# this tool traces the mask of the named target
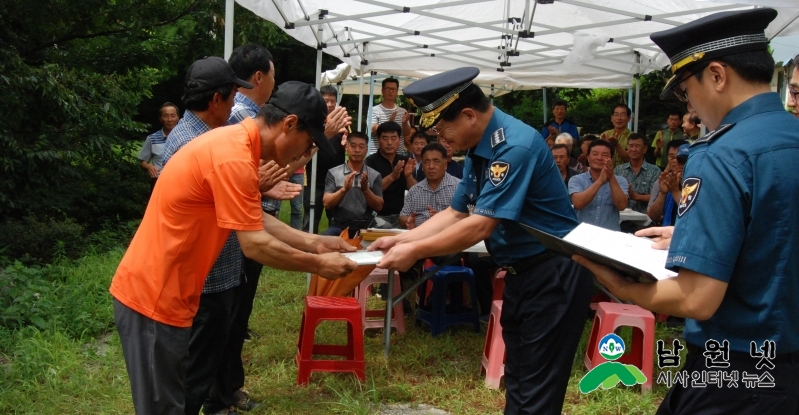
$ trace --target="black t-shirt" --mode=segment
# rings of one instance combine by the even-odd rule
[[[345,163],[345,149],[341,144],[342,135],[339,134],[329,139],[329,141],[335,151],[331,153],[321,151],[317,152],[317,170],[316,181],[317,189],[324,189],[327,172],[332,168],[336,167]],[[313,173],[312,161],[306,165],[306,174],[308,178],[308,186],[310,186]]]
[[[406,187],[406,177],[401,173],[400,178],[391,183],[383,192],[384,205],[382,210],[378,214],[383,216],[399,214],[403,207]],[[398,154],[394,158],[393,163],[389,161],[378,152],[365,158],[365,164],[379,172],[384,178],[392,173],[394,167],[400,161],[407,161],[409,157]]]

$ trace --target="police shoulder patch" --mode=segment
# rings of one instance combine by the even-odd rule
[[[681,197],[678,206],[678,216],[682,217],[696,201],[700,189],[701,179],[693,177],[685,178],[682,186]]]
[[[509,163],[500,161],[495,161],[490,165],[490,169],[489,180],[493,186],[497,186],[503,182],[508,175],[511,167]]]
[[[491,144],[492,148],[496,147],[498,145],[503,142],[505,142],[504,129],[505,128],[499,128],[498,130],[494,131],[491,135]]]
[[[691,145],[692,146],[704,143],[710,143],[714,140],[718,138],[730,129],[736,124],[732,123],[730,124],[724,124],[720,126],[716,129],[695,140]]]

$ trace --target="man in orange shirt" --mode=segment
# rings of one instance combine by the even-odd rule
[[[339,237],[324,237],[295,230],[261,211],[258,183],[259,159],[274,160],[281,166],[308,154],[317,144],[322,151],[332,151],[323,131],[327,111],[320,93],[311,85],[298,82],[288,82],[282,85],[254,119],[247,119],[237,125],[218,128],[202,135],[184,146],[163,170],[140,226],[117,270],[110,288],[114,301],[114,315],[126,362],[136,412],[140,414],[184,414],[183,363],[187,356],[190,330],[205,278],[231,230],[235,231],[246,256],[273,268],[316,273],[328,278],[339,278],[355,270],[356,264],[336,252],[354,250]]]

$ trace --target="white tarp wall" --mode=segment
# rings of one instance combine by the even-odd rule
[[[799,33],[799,0],[531,0],[400,0],[393,4],[371,0],[236,0],[243,6],[280,27],[297,40],[337,57],[361,74],[368,74],[372,71],[411,78],[421,78],[461,66],[476,66],[482,70],[477,82],[483,85],[494,85],[499,89],[527,89],[547,86],[593,88],[630,88],[633,76],[669,65],[668,61],[650,40],[649,34],[685,23],[711,13],[763,5],[777,7],[779,15],[766,32],[768,37]],[[575,38],[589,39],[587,47],[574,48]]]

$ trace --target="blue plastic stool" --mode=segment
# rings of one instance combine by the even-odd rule
[[[430,294],[431,312],[419,307],[416,312],[416,321],[418,326],[420,321],[427,322],[431,328],[431,335],[435,337],[442,333],[449,326],[457,324],[472,324],[476,332],[480,333],[480,327],[478,311],[478,302],[476,294],[476,287],[474,274],[470,268],[458,266],[445,266],[431,278],[433,286]],[[446,313],[446,306],[449,284],[459,284],[468,283],[471,302],[471,308],[463,312],[450,314]]]

